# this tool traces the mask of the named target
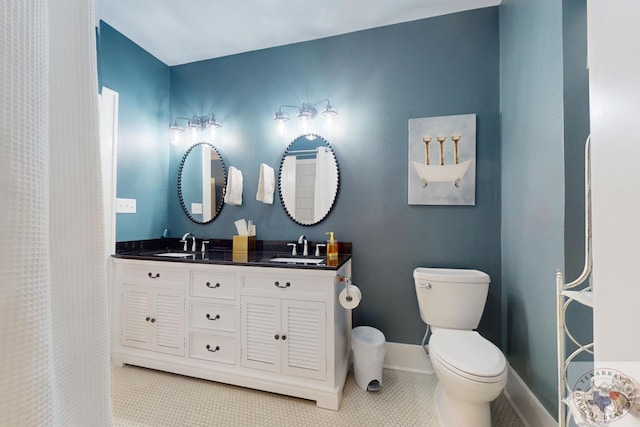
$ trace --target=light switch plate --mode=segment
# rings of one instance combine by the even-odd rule
[[[117,198],[116,201],[116,213],[136,213],[136,199]]]
[[[203,212],[203,207],[202,203],[192,203],[191,206],[191,213],[194,214],[202,214]]]

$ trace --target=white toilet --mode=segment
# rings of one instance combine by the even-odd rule
[[[421,319],[433,329],[429,344],[429,355],[436,375],[439,381],[436,391],[436,407],[441,427],[458,427],[462,426],[491,427],[490,410],[490,402],[497,398],[505,387],[507,380],[507,367],[506,360],[499,348],[476,332],[486,302],[490,280],[487,274],[477,270],[426,268],[416,268],[413,273]]]

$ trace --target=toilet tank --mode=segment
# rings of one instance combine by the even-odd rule
[[[466,330],[476,329],[482,316],[488,293],[490,278],[488,274],[477,270],[459,269],[425,268],[416,268],[413,274],[421,318],[424,322],[433,327]]]

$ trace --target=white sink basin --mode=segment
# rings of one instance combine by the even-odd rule
[[[273,258],[268,261],[270,262],[274,262],[294,264],[313,264],[317,265],[324,262],[324,258],[312,258],[290,257],[276,257],[278,258]]]
[[[183,258],[192,257],[192,254],[187,253],[171,252],[172,253],[167,253],[155,254],[155,256],[174,257],[179,258]]]

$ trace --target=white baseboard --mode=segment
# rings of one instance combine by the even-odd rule
[[[558,423],[544,407],[522,379],[519,376],[511,366],[509,366],[509,372],[507,384],[504,391],[504,395],[509,401],[514,410],[526,427],[557,427]]]
[[[419,373],[434,375],[434,372],[431,363],[424,349],[419,345],[415,345],[399,343],[385,342],[385,355],[383,368]]]
[[[516,413],[526,427],[557,427],[558,423],[547,411],[525,383],[509,364],[509,372],[507,384],[504,391],[504,395],[508,400]],[[385,351],[384,368],[426,374],[435,374],[428,356],[421,345],[385,342]]]

